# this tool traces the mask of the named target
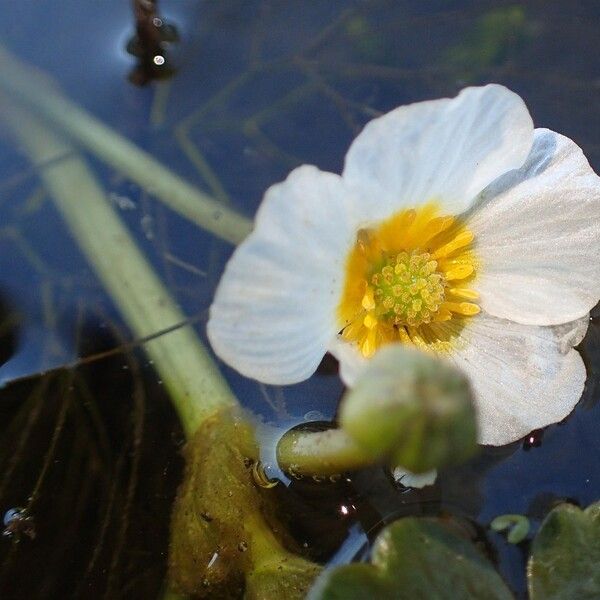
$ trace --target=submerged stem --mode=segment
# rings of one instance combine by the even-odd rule
[[[246,459],[258,460],[252,431],[246,419],[239,415],[239,404],[193,329],[188,324],[147,342],[143,345],[168,390],[186,432],[186,474],[173,511],[170,556],[171,585],[166,596],[177,599],[179,591],[204,596],[214,588],[225,597],[237,597],[242,589],[249,600],[284,597],[299,600],[304,596],[321,568],[286,549],[284,526],[275,519],[275,497],[259,490],[254,484]],[[86,163],[75,151],[70,143],[25,109],[5,103],[4,112],[7,124],[35,164],[43,165],[40,175],[75,239],[135,335],[142,338],[185,322],[185,317],[136,245]]]
[[[173,210],[201,227],[234,244],[241,242],[251,230],[253,222],[199,190],[174,173],[147,153],[65,97],[48,79],[0,46],[0,89],[11,97],[14,104],[26,106],[59,131],[67,135],[115,169],[128,177]]]
[[[76,154],[72,145],[37,118],[20,108],[4,102],[3,109],[7,123],[34,163],[45,165],[40,174],[57,207],[84,254],[118,307],[135,336],[142,338],[185,322],[187,318],[174,301],[132,239],[84,160]],[[237,401],[207,351],[200,342],[191,326],[183,326],[145,343],[144,347],[171,396],[187,435],[192,434],[201,422],[220,408],[237,405]]]

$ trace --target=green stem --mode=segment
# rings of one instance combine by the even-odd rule
[[[249,600],[283,597],[298,599],[305,596],[320,567],[288,552],[274,534],[282,535],[282,526],[272,529],[261,510],[267,503],[253,482],[244,459],[250,454],[241,437],[253,441],[252,431],[244,420],[231,417],[240,407],[209,354],[189,325],[184,325],[186,318],[138,248],[88,166],[67,138],[54,131],[38,113],[53,116],[54,112],[45,113],[41,105],[55,109],[51,103],[28,102],[30,89],[23,97],[23,105],[14,102],[15,94],[1,94],[4,58],[0,49],[0,101],[7,124],[34,164],[41,165],[39,174],[76,241],[135,336],[145,338],[160,331],[172,330],[145,343],[144,348],[170,395],[188,437],[186,477],[179,493],[173,515],[171,547],[171,573],[180,577],[172,579],[173,586],[182,589],[198,574],[201,567],[209,571],[205,558],[229,550],[230,556],[223,568],[228,570],[221,584],[225,587],[236,586],[242,572]],[[209,544],[200,561],[193,561],[190,573],[179,567],[203,544]],[[111,150],[126,151],[128,142],[107,137]],[[226,518],[204,519],[202,511],[207,508]],[[237,241],[241,228],[220,230],[230,235],[231,241]],[[179,183],[172,178],[164,185],[176,188]],[[166,598],[182,597],[167,589]],[[92,140],[101,138],[102,130],[100,126]],[[64,126],[59,119],[50,119],[54,125]],[[196,593],[198,584],[193,579],[190,585]],[[248,556],[246,560],[242,543],[247,544]],[[137,169],[145,157],[138,157]],[[67,119],[82,117],[72,113]],[[150,163],[145,168],[159,170]],[[197,444],[199,449],[197,456],[193,451]],[[218,220],[210,223],[216,229]]]
[[[366,467],[376,462],[377,458],[361,449],[342,429],[331,429],[326,431],[316,432],[304,432],[296,430],[292,430],[283,435],[278,444],[277,451],[278,464],[286,472],[303,476],[329,476]]]
[[[26,106],[35,114],[40,116],[55,129],[68,136],[115,169],[128,177],[179,214],[227,241],[236,244],[243,240],[252,229],[252,221],[202,192],[174,173],[141,149],[63,96],[46,75],[41,74],[0,46],[0,89],[12,97],[13,104]]]
[[[135,336],[142,338],[185,322],[186,317],[174,301],[132,239],[84,160],[76,154],[72,144],[54,132],[38,118],[8,102],[3,102],[3,113],[16,138],[25,149],[34,164],[45,164],[40,174],[57,207],[82,251],[118,307]],[[208,352],[203,346],[191,326],[183,326],[145,343],[145,349],[172,398],[188,437],[196,430],[199,424],[219,409],[238,404],[236,400]]]

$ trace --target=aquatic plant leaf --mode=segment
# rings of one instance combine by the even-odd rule
[[[274,501],[268,490],[259,490],[252,481],[251,468],[258,455],[251,426],[240,416],[228,411],[220,411],[204,422],[185,448],[186,472],[175,505],[172,519],[169,575],[172,587],[177,591],[203,598],[239,598],[243,591],[247,600],[266,600],[270,598],[302,599],[321,568],[289,551],[293,546],[282,524],[276,521]]]
[[[538,533],[534,539],[528,565],[528,587],[531,600],[591,599],[600,597],[600,516],[600,501],[583,510],[571,504],[562,504],[552,510],[544,520]]]
[[[523,515],[515,514],[507,514],[496,517],[490,524],[490,528],[497,532],[507,531],[507,541],[512,544],[517,544],[523,541],[528,535],[530,528],[529,519]]]
[[[450,365],[421,352],[409,350],[401,346],[392,345],[383,349],[374,357],[354,388],[345,395],[340,408],[340,425],[367,452],[375,456],[388,455],[392,466],[400,465],[413,473],[421,473],[452,464],[462,463],[475,452],[477,447],[476,419],[469,384],[462,373]]]
[[[397,521],[389,526],[378,536],[372,551],[371,565],[361,564],[346,565],[323,573],[309,594],[309,600],[356,600],[375,597],[379,600],[413,598],[502,600],[512,598],[511,593],[492,566],[471,543],[450,532],[445,526],[433,520],[409,517]]]

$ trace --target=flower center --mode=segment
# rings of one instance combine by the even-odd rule
[[[414,250],[409,253],[405,251],[386,258],[384,265],[371,276],[371,283],[375,302],[381,306],[381,316],[397,325],[405,325],[416,326],[430,322],[432,318],[439,310],[445,298],[445,280],[443,275],[437,272],[438,263],[431,258],[431,254]]]
[[[356,242],[347,259],[345,285],[338,311],[341,335],[347,341],[356,343],[364,357],[371,356],[381,345],[396,341],[412,344],[424,349],[439,351],[447,350],[467,318],[478,313],[477,293],[469,287],[475,276],[478,263],[472,247],[474,236],[459,220],[451,216],[439,216],[435,204],[429,204],[419,208],[401,211],[385,221],[358,232]]]

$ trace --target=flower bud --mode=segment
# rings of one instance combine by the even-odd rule
[[[371,360],[356,384],[345,396],[340,407],[340,426],[367,452],[388,458],[392,466],[400,465],[417,474],[433,469],[461,462],[473,454],[477,446],[476,420],[471,391],[466,377],[450,364],[423,352],[393,344],[383,348]]]

